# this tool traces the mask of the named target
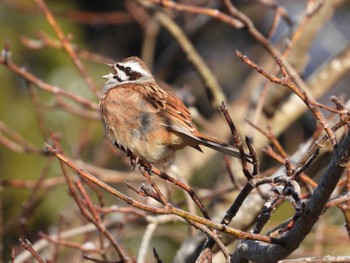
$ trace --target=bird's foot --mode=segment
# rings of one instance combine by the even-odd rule
[[[153,164],[151,163],[140,159],[138,165],[138,167],[141,171],[141,169],[145,171],[150,175],[152,174]]]
[[[134,171],[139,163],[140,160],[139,157],[136,156],[130,151],[125,152],[127,153],[127,155],[130,159],[130,163],[132,167],[132,171]]]

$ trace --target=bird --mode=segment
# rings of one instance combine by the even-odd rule
[[[156,81],[150,70],[140,58],[133,56],[112,64],[106,64],[112,67],[113,72],[101,77],[107,80],[104,84],[99,104],[100,113],[106,137],[117,147],[124,151],[130,157],[150,163],[156,163],[163,162],[172,156],[174,152],[187,146],[192,147],[198,151],[202,151],[200,146],[205,146],[230,156],[240,158],[240,153],[238,149],[216,139],[210,137],[201,133],[193,122],[189,110],[177,96],[168,90],[163,89]]]

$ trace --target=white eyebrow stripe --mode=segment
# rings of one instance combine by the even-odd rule
[[[138,84],[142,84],[156,82],[152,74],[147,67],[142,63],[136,60],[131,60],[119,62],[111,65],[115,71],[102,77],[108,80],[104,84],[103,92],[105,92],[112,88],[122,85],[130,83]],[[125,69],[129,66],[132,72],[127,74]]]
[[[130,67],[131,69],[132,70],[140,73],[141,75],[146,76],[151,76],[151,74],[146,70],[136,61],[125,61],[127,62],[123,62],[117,63],[120,65],[126,68],[126,67]]]

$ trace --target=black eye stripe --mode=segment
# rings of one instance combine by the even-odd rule
[[[113,78],[118,80],[119,82],[123,82],[121,78],[119,78],[119,77],[116,73],[113,77]]]
[[[129,80],[133,81],[138,79],[142,77],[141,73],[137,72],[132,70],[131,67],[127,66],[127,67],[121,65],[117,63],[115,66],[120,70],[124,72],[129,78],[128,80]],[[114,77],[114,78],[121,82],[120,78],[117,76]]]
[[[126,73],[132,73],[132,71],[130,67],[125,67],[121,65],[117,64],[116,63],[116,67],[121,70],[125,72]]]

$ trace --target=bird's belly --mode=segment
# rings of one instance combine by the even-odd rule
[[[112,91],[116,93],[112,96],[107,95],[101,100],[100,107],[101,116],[104,124],[105,132],[111,142],[126,151],[127,149],[137,157],[150,162],[157,162],[169,157],[173,151],[181,148],[184,146],[182,138],[165,127],[164,122],[154,109],[150,108],[138,97],[133,96],[140,95],[134,93],[127,97],[116,92],[124,92],[124,90],[118,89]],[[120,100],[114,100],[113,97],[123,97],[128,99]]]
[[[127,132],[123,132],[117,129],[111,132],[110,139],[114,142],[126,149],[132,152],[135,156],[147,161],[152,162],[157,162],[163,159],[168,157],[172,152],[166,142],[159,136],[158,136],[156,131],[150,133],[142,134],[140,129],[131,129]]]
[[[110,141],[123,149],[131,151],[135,156],[150,162],[157,162],[168,157],[172,152],[172,141],[177,141],[168,137],[171,134],[163,127],[153,123],[145,126],[145,121],[141,118],[131,119],[129,113],[121,109],[117,112],[119,113],[105,111],[103,121],[106,134]]]
[[[145,140],[144,138],[140,138],[138,141],[137,139],[130,150],[135,154],[135,155],[140,157],[140,158],[153,163],[161,160],[166,158],[167,157],[171,154],[169,147],[161,142],[154,142],[150,143],[149,140]]]

